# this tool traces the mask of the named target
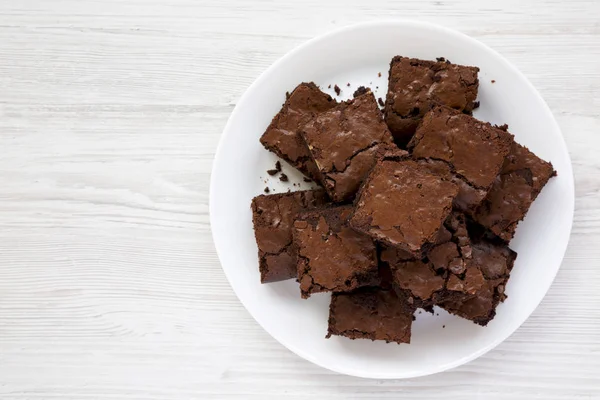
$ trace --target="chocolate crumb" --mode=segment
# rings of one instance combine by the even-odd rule
[[[381,72],[378,72],[378,77],[381,77],[382,76]]]
[[[276,169],[271,169],[266,171],[269,175],[271,175],[272,176],[278,173],[280,171]]]
[[[445,328],[445,325],[443,325],[443,328]]]
[[[386,106],[385,105],[385,104],[381,97],[379,97],[378,100],[379,105],[382,107]]]
[[[304,182],[308,182],[309,183],[313,181],[309,178],[305,177],[303,177]]]
[[[444,62],[447,60],[443,57],[437,57],[436,60],[438,62]]]
[[[290,95],[290,92],[288,91],[286,91],[286,100],[289,99]]]
[[[356,98],[356,97],[364,94],[368,92],[368,89],[363,86],[361,86],[356,89],[357,90],[353,93],[353,97]]]
[[[287,193],[290,193],[291,191],[291,190],[289,187],[287,190]]]
[[[479,108],[480,104],[480,101],[475,101],[473,104],[473,109]]]
[[[288,180],[288,176],[286,174],[282,173],[279,178],[279,180],[283,182],[287,182]]]
[[[337,84],[334,87],[334,89],[335,93],[339,96],[341,92],[341,90]]]
[[[275,168],[277,171],[281,171],[282,169],[280,161],[277,161],[275,164]]]
[[[328,86],[329,90],[331,88],[331,84],[329,84]]]
[[[350,83],[347,83],[347,87],[350,87]]]
[[[495,80],[491,80],[491,82],[493,85],[496,81]]]
[[[264,192],[268,194],[270,191],[271,190],[267,187],[265,187],[264,190]]]

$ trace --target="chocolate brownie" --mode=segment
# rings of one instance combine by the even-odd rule
[[[484,281],[480,288],[472,295],[457,296],[438,303],[438,305],[449,312],[470,320],[480,325],[485,326],[495,317],[498,304],[506,299],[505,288],[515,261],[517,253],[508,248],[506,244],[483,240],[472,242],[472,258],[466,262],[467,271],[474,269],[480,270],[484,277]],[[447,287],[451,290],[463,290],[465,284],[458,281],[449,281]]]
[[[274,118],[260,139],[264,147],[290,163],[303,173],[314,180],[318,177],[317,170],[302,139],[297,134],[298,129],[312,114],[328,110],[338,103],[328,95],[322,92],[313,82],[299,84],[288,97],[280,111]]]
[[[501,172],[497,177],[490,191],[473,216],[474,220],[505,241],[510,241],[514,235],[517,225],[525,216],[531,205],[550,178],[556,174],[551,163],[542,160],[525,147],[515,142],[512,146],[511,152],[505,160]]]
[[[384,121],[374,95],[370,90],[366,90],[353,99],[339,104],[333,108],[316,115],[299,131],[309,149],[310,153],[318,168],[321,182],[334,202],[344,202],[352,199],[368,172],[373,166],[378,155],[388,148],[393,145],[393,139]]]
[[[458,192],[458,186],[420,167],[417,162],[409,159],[390,159],[385,157],[379,160],[363,184],[357,197],[355,210],[350,219],[350,225],[358,231],[366,234],[383,243],[407,252],[418,258],[433,244],[443,222],[452,210],[452,203]]]
[[[297,277],[296,262],[296,252],[292,245],[292,225],[297,213],[318,206],[326,204],[328,200],[326,194],[323,190],[308,190],[281,194],[261,195],[254,198],[251,205],[255,236],[258,247],[259,267],[262,283],[278,281]]]
[[[441,60],[437,62],[397,56],[392,59],[390,66],[388,90],[385,106],[385,119],[398,145],[402,147],[406,146],[426,112],[434,105],[445,105],[452,108],[469,113],[474,109],[479,84],[478,77],[479,68],[453,64]]]
[[[464,215],[454,211],[446,220],[438,233],[435,244],[427,253],[426,257],[419,259],[412,258],[410,254],[390,247],[385,248],[381,253],[380,257],[381,263],[386,265],[392,270],[392,281],[396,289],[409,292],[415,299],[415,303],[418,307],[429,309],[434,305],[450,299],[463,299],[469,295],[473,296],[482,286],[484,279],[481,271],[477,268],[467,268],[468,262],[472,256],[471,244],[467,230]]]
[[[412,151],[413,157],[417,159],[430,160],[432,164],[442,165],[450,171],[460,188],[459,193],[453,204],[456,208],[471,215],[487,195],[500,171],[506,157],[510,152],[514,140],[511,134],[499,128],[447,107],[435,107],[423,117],[423,120],[408,146]]]
[[[350,293],[334,293],[331,300],[327,338],[336,335],[344,336],[353,339],[385,340],[387,342],[410,343],[412,322],[415,309],[406,299],[399,297],[393,290],[384,290],[377,288],[362,288]]]
[[[346,223],[352,209],[351,205],[339,207],[327,207],[317,210],[299,214],[294,224],[294,243],[298,251],[297,266],[298,276],[302,297],[307,298],[313,293],[328,291],[339,292],[351,291],[362,286],[377,286],[380,281],[378,270],[377,252],[375,244],[370,237],[354,231]]]

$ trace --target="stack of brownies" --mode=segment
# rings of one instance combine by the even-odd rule
[[[299,283],[301,297],[306,298],[318,292],[332,292],[327,338],[331,335],[409,343],[415,310],[421,308],[431,312],[434,305],[484,326],[494,318],[497,305],[506,298],[505,288],[517,254],[508,247],[517,225],[548,180],[556,174],[552,166],[516,142],[505,126],[495,126],[472,117],[471,113],[477,106],[478,68],[453,64],[443,59],[428,61],[397,56],[391,60],[388,91],[383,113],[370,89],[358,88],[352,100],[337,102],[312,83],[302,83],[292,92],[261,138],[263,145],[320,185],[321,189],[257,196],[252,201],[253,221],[258,248],[261,283],[295,278]]]

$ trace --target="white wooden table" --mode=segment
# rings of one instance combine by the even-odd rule
[[[292,398],[355,399],[600,399],[600,1],[596,0],[459,0],[455,1],[319,0],[285,1],[243,0],[0,0],[0,399],[269,399]],[[543,95],[561,125],[572,157],[576,183],[576,212],[571,242],[557,279],[539,309],[511,338],[483,357],[460,368],[434,376],[403,381],[372,381],[337,375],[298,358],[264,332],[240,304],[222,273],[211,239],[208,212],[208,187],[213,153],[227,119],[242,92],[272,62],[306,39],[346,24],[389,17],[417,18],[456,28],[497,49],[523,71]]]

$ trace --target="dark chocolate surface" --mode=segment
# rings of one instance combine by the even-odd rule
[[[313,293],[326,291],[341,292],[351,291],[362,286],[377,286],[380,282],[376,247],[371,238],[355,231],[350,228],[347,223],[352,207],[347,205],[338,207],[329,207],[300,214],[294,223],[294,242],[298,251],[297,266],[298,276],[302,297],[307,298]]]
[[[251,203],[255,236],[258,247],[259,267],[262,283],[278,281],[297,277],[296,267],[297,263],[295,250],[292,245],[292,226],[298,212],[328,203],[327,196],[323,190],[309,190],[281,194],[263,195],[255,197]]]
[[[394,246],[419,258],[427,246],[435,242],[440,226],[450,213],[453,199],[459,193],[456,185],[428,172],[419,166],[417,162],[408,159],[396,161],[384,158],[378,162],[365,181],[357,198],[355,211],[350,220],[351,227],[359,231],[365,233],[390,246]]]
[[[449,312],[470,320],[480,325],[485,326],[495,317],[498,304],[506,299],[505,288],[518,253],[509,249],[507,245],[486,240],[472,242],[472,257],[466,262],[467,270],[480,270],[485,280],[480,288],[476,290],[473,295],[450,298],[437,304]],[[448,286],[450,290],[461,289],[465,286],[462,282],[449,281]]]
[[[352,200],[360,185],[380,154],[393,145],[392,137],[384,121],[373,94],[369,89],[360,93],[352,100],[344,102],[329,110],[318,114],[307,122],[300,132],[306,143],[312,157],[318,168],[321,182],[334,202],[341,202]]]
[[[474,295],[483,283],[483,276],[480,270],[467,267],[468,260],[472,257],[471,243],[468,234],[464,217],[461,213],[453,212],[446,220],[440,230],[435,244],[427,253],[425,257],[416,259],[407,253],[391,247],[387,247],[381,252],[380,261],[391,269],[393,284],[398,288],[409,293],[414,296],[419,307],[428,308],[444,300],[456,298],[464,299],[466,295]]]
[[[392,60],[390,65],[388,91],[385,106],[385,119],[398,145],[402,147],[408,143],[424,115],[433,105],[444,105],[460,111],[470,112],[474,109],[479,85],[478,76],[479,68],[453,64],[443,61],[432,61],[396,56]]]
[[[327,338],[333,335],[339,335],[354,339],[384,340],[387,342],[410,343],[412,322],[415,309],[405,298],[400,298],[394,291],[375,288],[365,288],[349,293],[334,293],[331,300]]]
[[[337,102],[328,95],[322,92],[313,82],[299,84],[288,97],[282,108],[274,118],[269,126],[260,139],[263,146],[288,162],[313,180],[317,179],[318,175],[316,167],[310,156],[305,144],[298,134],[299,127],[314,113],[322,112],[335,106]]]
[[[491,231],[496,235],[506,241],[510,241],[514,235],[517,225],[525,216],[531,205],[550,178],[556,174],[551,164],[538,157],[525,147],[515,142],[512,146],[511,152],[505,160],[501,173],[497,177],[490,191],[473,216],[474,220]]]
[[[412,151],[413,158],[446,164],[456,181],[461,180],[459,193],[455,201],[455,207],[464,212],[472,214],[488,193],[500,171],[513,143],[513,136],[508,132],[447,107],[435,107],[423,117],[423,120],[408,146]]]

